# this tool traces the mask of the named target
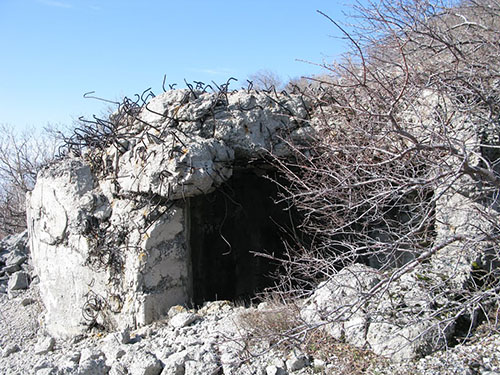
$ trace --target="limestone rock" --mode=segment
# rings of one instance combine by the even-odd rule
[[[14,264],[7,266],[3,267],[2,271],[7,274],[9,274],[9,275],[21,270],[21,266],[18,264]]]
[[[105,364],[105,359],[101,358],[95,359],[89,359],[81,362],[76,373],[78,375],[104,375],[109,373],[110,367]]]
[[[26,230],[20,233],[11,235],[6,237],[0,241],[0,252],[5,251],[10,252],[14,251],[19,252],[25,255],[29,253],[28,241],[29,239],[28,231]]]
[[[126,375],[128,374],[128,370],[126,366],[118,362],[116,362],[112,364],[112,365],[108,375]]]
[[[137,352],[128,367],[128,373],[131,375],[157,375],[161,373],[163,368],[162,363],[158,360],[154,354],[147,352]]]
[[[113,333],[111,333],[103,340],[111,345],[129,344],[131,340],[130,333],[130,329],[131,328],[127,327],[125,328]]]
[[[28,297],[26,298],[25,298],[21,301],[21,305],[23,306],[27,306],[32,304],[36,302],[35,299]]]
[[[203,306],[203,307],[198,310],[198,313],[202,315],[208,315],[215,314],[213,315],[221,314],[225,313],[232,309],[233,306],[231,302],[226,300],[221,300],[223,301],[212,301],[206,302]]]
[[[172,354],[164,361],[164,366],[163,370],[161,374],[164,375],[185,375],[185,364],[188,359],[188,354],[186,350],[182,350]]]
[[[355,305],[360,303],[364,292],[366,292],[374,286],[380,281],[380,277],[377,271],[370,267],[359,264],[355,264],[343,269],[329,280],[322,283],[317,287],[314,293],[306,303],[301,312],[302,317],[307,321],[311,323],[329,322],[325,329],[335,338],[339,339],[343,338],[348,342],[353,344],[362,346],[365,342],[365,332],[368,322],[368,318],[365,311]]]
[[[42,367],[44,368],[37,369],[35,373],[37,375],[54,375],[58,374],[58,369],[55,367]]]
[[[453,329],[453,323],[441,328],[439,320],[431,315],[435,298],[428,288],[423,288],[418,281],[419,272],[423,271],[419,268],[393,281],[379,291],[371,292],[372,288],[382,281],[382,274],[370,267],[359,264],[354,264],[343,269],[327,281],[319,285],[316,291],[306,303],[301,312],[302,317],[311,324],[320,324],[333,337],[359,347],[368,347],[376,353],[399,361],[416,358],[439,348]],[[363,299],[370,293],[376,293],[371,299]],[[415,316],[419,316],[422,322],[415,322]]]
[[[371,349],[377,354],[389,357],[395,361],[401,361],[415,358],[428,353],[435,349],[435,342],[438,341],[437,335],[439,334],[434,327],[435,321],[415,323],[406,325],[397,324],[389,321],[387,322],[371,323],[368,329],[366,341],[370,343]]]
[[[55,339],[51,337],[41,337],[38,341],[35,347],[35,354],[41,355],[46,354],[51,351],[52,351],[55,345]]]
[[[100,350],[96,348],[90,349],[85,349],[81,351],[79,361],[78,369],[76,374],[81,375],[99,375],[108,374],[110,367],[106,365],[106,357],[104,353]],[[75,355],[75,360],[77,357]]]
[[[287,375],[287,371],[283,368],[279,367],[275,365],[270,365],[265,368],[266,375]]]
[[[29,277],[28,273],[21,271],[20,271],[13,273],[9,280],[8,285],[8,291],[12,291],[25,289],[28,288],[29,284]]]
[[[199,319],[201,317],[197,314],[189,312],[183,312],[174,316],[170,321],[170,323],[173,327],[178,328],[182,328],[186,327],[194,322]]]
[[[17,344],[10,344],[5,347],[2,352],[2,357],[7,357],[12,354],[17,352],[21,350]]]
[[[66,355],[66,360],[69,362],[75,363],[79,363],[81,358],[81,353],[78,351],[74,351],[69,353]]]
[[[189,311],[183,306],[179,305],[175,305],[170,308],[167,315],[168,319],[171,319],[176,315],[180,313],[183,313]]]
[[[291,353],[291,354],[286,360],[286,367],[288,371],[296,371],[301,369],[307,366],[308,362],[309,362],[307,357],[303,354],[301,354]]]

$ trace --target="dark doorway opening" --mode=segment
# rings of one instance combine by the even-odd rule
[[[234,172],[232,178],[217,190],[209,194],[190,198],[190,239],[193,291],[193,301],[197,306],[206,301],[221,300],[241,300],[248,302],[256,293],[274,284],[272,274],[277,272],[279,265],[276,261],[260,256],[255,256],[254,252],[273,254],[280,258],[284,252],[283,238],[284,228],[290,229],[294,226],[291,214],[283,203],[277,205],[278,189],[274,182],[257,174],[255,169],[245,169]]]

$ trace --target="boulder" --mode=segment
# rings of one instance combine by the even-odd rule
[[[309,362],[309,361],[306,355],[293,353],[286,359],[286,367],[288,371],[297,371],[307,366]]]
[[[270,365],[266,367],[265,370],[266,375],[287,375],[287,371],[283,368],[279,367],[275,365]]]

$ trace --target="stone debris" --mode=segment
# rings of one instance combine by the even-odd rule
[[[26,254],[18,250],[13,250],[7,254],[4,259],[5,259],[5,263],[7,267],[12,266],[16,266],[20,268],[23,263],[27,260],[27,258]]]
[[[164,368],[161,375],[173,374],[171,375],[184,375],[185,371],[185,364],[188,358],[187,352],[188,351],[184,350],[179,352],[173,353],[167,357],[164,363]]]
[[[28,287],[33,275],[31,266],[29,264],[28,232],[25,231],[19,234],[9,236],[0,241],[0,293],[9,293],[11,296],[19,291]]]
[[[105,375],[109,373],[110,367],[106,365],[104,358],[98,358],[96,359],[89,359],[84,361],[80,363],[76,372],[77,375]]]
[[[131,342],[130,332],[130,328],[128,327],[126,328],[121,330],[114,333],[109,334],[106,338],[105,341],[109,342],[110,345],[114,345],[127,344]]]
[[[81,336],[77,339],[58,340],[56,349],[54,339],[44,335],[44,328],[35,322],[41,312],[34,313],[29,311],[38,308],[36,303],[19,310],[21,300],[28,297],[37,300],[34,290],[27,289],[26,296],[15,297],[9,300],[6,295],[0,296],[1,315],[8,320],[0,319],[0,329],[4,334],[0,342],[2,349],[2,360],[0,364],[0,373],[11,374],[23,373],[46,374],[114,374],[169,375],[220,374],[228,375],[243,374],[302,374],[333,373],[342,368],[344,359],[331,354],[328,358],[316,357],[314,352],[309,356],[299,351],[269,350],[269,345],[262,342],[262,347],[252,349],[263,354],[245,361],[245,345],[237,340],[242,331],[235,323],[246,308],[236,307],[226,301],[211,302],[196,311],[182,311],[175,314],[196,314],[201,317],[196,323],[180,328],[173,327],[167,319],[141,328],[112,332],[106,335],[91,333]],[[446,352],[438,352],[418,360],[382,362],[387,364],[381,366],[374,362],[372,373],[395,375],[468,374],[472,365],[481,374],[500,372],[500,335],[495,335],[473,344],[459,345]],[[127,331],[131,340],[126,341]]]

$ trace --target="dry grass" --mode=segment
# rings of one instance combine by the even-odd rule
[[[266,351],[274,349],[280,352],[285,356],[291,351],[300,351],[310,358],[313,371],[319,374],[346,374],[353,375],[370,374],[374,366],[383,366],[386,360],[365,349],[361,349],[339,341],[332,337],[322,329],[309,329],[300,316],[300,306],[282,304],[272,301],[259,308],[248,309],[240,314],[237,324],[243,333],[246,350],[254,356],[265,347]],[[319,365],[314,365],[313,360],[319,360],[325,363],[325,366]]]

